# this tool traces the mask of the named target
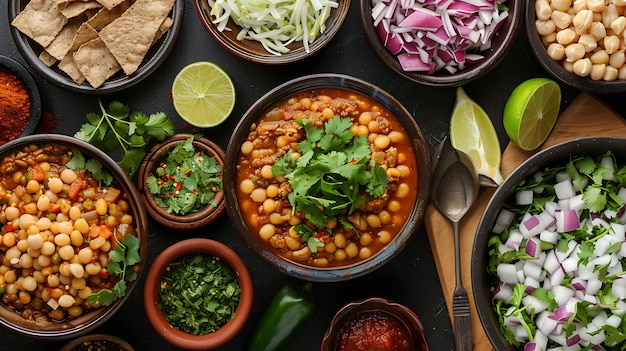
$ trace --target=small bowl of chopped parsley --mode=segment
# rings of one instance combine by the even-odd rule
[[[149,215],[162,224],[171,228],[182,230],[193,230],[204,226],[216,219],[223,211],[225,207],[223,184],[224,152],[217,144],[203,137],[186,134],[177,134],[152,148],[146,155],[139,169],[138,176],[138,187]]]
[[[148,318],[152,325],[165,340],[178,347],[190,350],[204,350],[218,347],[228,342],[242,329],[250,313],[253,300],[253,286],[249,271],[239,256],[227,246],[211,239],[193,238],[176,243],[165,250],[154,260],[147,275],[144,293],[144,304]]]

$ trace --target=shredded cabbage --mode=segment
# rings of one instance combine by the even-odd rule
[[[210,15],[214,17],[213,21],[219,31],[232,30],[226,26],[230,17],[236,25],[242,27],[236,39],[242,41],[246,39],[260,42],[269,53],[279,56],[290,51],[287,46],[296,41],[301,41],[306,52],[310,52],[309,46],[326,30],[325,22],[330,16],[331,9],[338,7],[338,2],[333,0],[208,0],[211,10]]]

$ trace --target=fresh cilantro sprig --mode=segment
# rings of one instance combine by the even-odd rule
[[[323,127],[314,126],[311,120],[297,120],[302,125],[307,138],[298,144],[297,149],[302,156],[293,161],[289,152],[282,156],[272,167],[273,175],[285,175],[293,189],[289,196],[289,200],[295,211],[301,211],[312,224],[319,228],[324,228],[329,221],[336,220],[338,215],[342,213],[350,214],[367,201],[364,192],[375,199],[385,194],[389,180],[384,169],[370,159],[371,151],[366,136],[355,136],[350,129],[352,122],[349,118],[342,118],[336,116],[326,122]]]
[[[174,124],[162,111],[149,115],[139,111],[130,111],[130,107],[118,101],[111,102],[106,109],[99,99],[100,112],[93,112],[86,115],[88,123],[83,124],[79,131],[75,133],[74,137],[83,140],[99,147],[106,151],[113,151],[120,148],[123,153],[123,158],[117,162],[123,170],[131,176],[134,175],[146,153],[145,149],[153,138],[160,141],[174,134]]]
[[[111,185],[114,181],[113,177],[102,165],[97,159],[89,159],[85,158],[83,154],[77,149],[72,149],[72,159],[64,165],[68,168],[77,171],[89,171],[95,179],[101,182],[106,185]]]
[[[133,235],[127,235],[119,242],[115,249],[110,252],[109,257],[110,261],[106,267],[106,270],[109,275],[114,275],[119,277],[119,282],[118,280],[112,289],[103,289],[89,296],[88,300],[93,303],[107,306],[111,304],[116,300],[126,295],[127,282],[135,281],[137,277],[137,273],[133,267],[141,261],[139,253],[139,241],[137,237]]]

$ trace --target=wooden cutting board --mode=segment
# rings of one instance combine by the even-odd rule
[[[561,113],[551,134],[540,149],[568,140],[586,136],[615,136],[626,137],[626,120],[596,98],[586,93],[582,93]],[[476,229],[481,216],[495,190],[492,188],[482,189],[476,202],[470,211],[460,223],[461,236],[461,255],[463,278],[463,284],[469,294],[471,309],[473,344],[473,350],[485,351],[494,350],[481,325],[473,301],[470,272],[471,250]],[[452,307],[451,298],[455,283],[452,224],[438,212],[432,204],[426,209],[425,223],[448,310],[452,320]],[[503,153],[501,171],[505,178],[520,164],[534,153],[521,150],[510,142]]]

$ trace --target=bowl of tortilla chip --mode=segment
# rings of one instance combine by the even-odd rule
[[[158,68],[172,50],[181,27],[184,10],[184,0],[63,0],[59,1],[43,0],[9,0],[8,10],[12,36],[23,57],[34,70],[47,81],[67,90],[84,93],[99,94],[119,91],[138,83]]]

